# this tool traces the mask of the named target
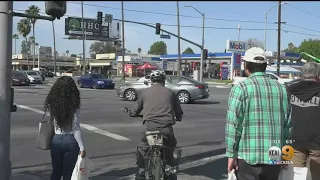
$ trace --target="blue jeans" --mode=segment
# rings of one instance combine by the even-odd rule
[[[60,180],[62,176],[64,180],[70,180],[72,175],[73,170],[77,161],[78,156],[80,150],[77,142],[73,135],[59,135],[55,134],[52,141],[51,151],[51,155],[53,171],[51,175],[51,180]]]

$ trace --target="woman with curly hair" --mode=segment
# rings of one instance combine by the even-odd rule
[[[55,130],[55,134],[52,140],[51,153],[53,171],[51,175],[51,180],[60,180],[62,176],[64,180],[70,180],[79,154],[83,157],[86,155],[83,144],[81,135],[79,115],[80,103],[80,93],[73,79],[67,76],[62,77],[58,78],[52,87],[45,101],[44,106],[45,110],[50,113],[50,121],[54,124]]]

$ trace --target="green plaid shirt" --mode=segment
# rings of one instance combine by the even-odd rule
[[[229,97],[226,124],[226,157],[238,157],[245,160],[248,164],[269,164],[270,158],[269,160],[268,149],[272,146],[276,146],[280,148],[285,145],[289,132],[290,124],[290,115],[291,109],[285,86],[278,83],[277,81],[267,77],[265,73],[259,72],[252,74],[250,77],[236,85],[232,88]]]

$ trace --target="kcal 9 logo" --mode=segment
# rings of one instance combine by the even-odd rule
[[[293,150],[292,146],[288,145],[286,145],[282,147],[282,158],[287,161],[291,160],[294,154],[294,148]]]

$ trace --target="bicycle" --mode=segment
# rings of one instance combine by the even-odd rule
[[[164,146],[163,139],[163,135],[160,131],[156,130],[154,131],[146,131],[145,133],[149,146],[149,150],[147,154],[148,160],[146,161],[145,176],[146,180],[177,180],[177,170],[178,172],[181,156],[182,151],[183,150],[174,148],[174,159],[175,167],[172,167],[168,165],[166,159],[164,158],[165,156],[165,150],[173,147],[168,147]],[[122,110],[126,113],[131,113],[131,110],[130,110],[126,107]],[[181,121],[181,119],[176,119],[176,121]],[[138,117],[142,117],[142,115],[138,115],[140,116],[135,116]],[[139,145],[137,148],[137,153],[138,151]]]

